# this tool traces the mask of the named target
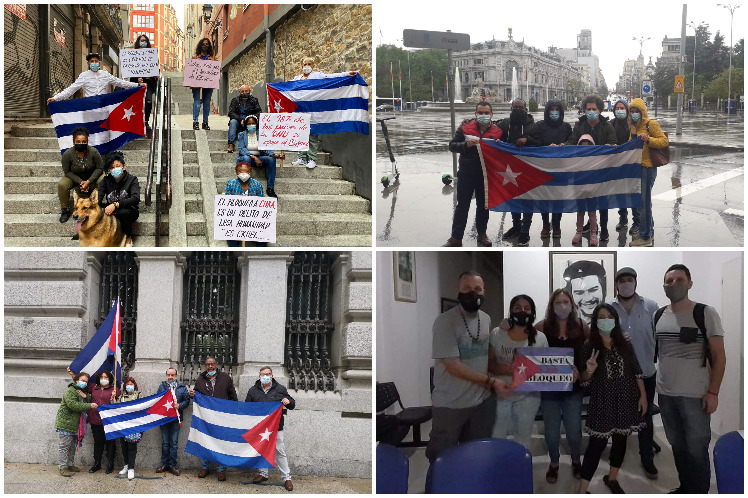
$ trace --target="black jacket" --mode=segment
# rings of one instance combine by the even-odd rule
[[[564,122],[564,111],[563,106],[559,100],[549,100],[545,107],[544,119],[536,124],[537,125],[541,140],[541,145],[546,146],[553,144],[560,144],[566,142],[572,134],[572,126],[568,123]],[[560,116],[558,121],[551,120],[549,116],[550,108],[555,105],[560,107]]]
[[[582,135],[588,134],[591,135],[595,142],[595,145],[618,145],[616,134],[615,130],[607,117],[600,115],[598,125],[591,127],[588,122],[586,114],[580,117],[578,122],[574,126],[571,138],[564,143],[567,145],[576,145]]]
[[[236,391],[231,378],[227,373],[217,370],[215,386],[214,388],[206,372],[201,373],[196,381],[194,390],[204,395],[211,396],[217,398],[238,401]]]
[[[128,208],[136,211],[138,210],[140,191],[139,184],[136,176],[132,175],[125,169],[122,179],[118,182],[109,174],[99,181],[98,188],[98,202],[101,207],[105,207],[111,203],[120,202],[120,208]]]
[[[630,140],[631,133],[628,118],[622,120],[617,118],[614,118],[610,121],[614,128],[616,133],[617,141],[618,145],[624,144]],[[619,100],[614,104],[614,108],[619,102],[624,103],[628,112],[628,104],[623,100]]]
[[[479,137],[482,139],[491,139],[498,140],[501,135],[501,131],[492,122],[486,130],[481,131],[475,119],[465,120],[457,129],[454,136],[449,144],[449,148],[450,152],[460,153],[458,177],[461,175],[478,176],[483,177],[483,172],[477,147],[467,147],[467,135]]]
[[[541,139],[538,127],[534,120],[533,116],[526,113],[524,123],[517,125],[510,125],[510,118],[505,118],[495,123],[502,131],[501,141],[515,144],[516,140],[523,138],[527,138],[526,146],[537,146],[541,145]]]
[[[228,112],[228,116],[230,120],[234,119],[240,121],[242,120],[241,105],[240,98],[237,96],[231,100]],[[258,119],[258,125],[259,123],[259,115],[262,111],[258,99],[251,95],[250,94],[247,104],[246,112],[242,116],[256,115]],[[239,131],[243,131],[247,127],[240,124]]]
[[[295,400],[290,395],[287,390],[287,388],[281,385],[274,379],[271,380],[271,386],[267,393],[265,393],[262,387],[261,381],[258,379],[254,385],[248,391],[245,401],[248,402],[267,402],[280,401],[284,398],[286,398],[291,402],[284,407],[278,430],[283,430],[285,414],[287,409],[293,410],[295,407]]]

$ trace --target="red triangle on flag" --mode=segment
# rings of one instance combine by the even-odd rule
[[[544,172],[511,154],[481,141],[480,145],[485,164],[488,196],[488,210],[506,201],[510,200],[552,180],[553,176]]]
[[[291,113],[295,111],[298,106],[281,92],[269,85],[267,85],[268,95],[268,109],[270,113]]]
[[[515,352],[513,363],[513,373],[512,388],[516,388],[518,387],[530,378],[541,371],[540,367],[523,355]]]
[[[144,112],[144,101],[146,88],[143,86],[110,112],[109,117],[98,127],[114,131],[131,133],[146,136]]]
[[[175,401],[173,397],[171,389],[167,389],[162,397],[151,407],[147,411],[147,413],[167,417],[177,417],[177,410]]]
[[[276,442],[279,425],[282,413],[283,406],[281,405],[273,412],[247,432],[241,436],[266,460],[275,468],[275,462]]]

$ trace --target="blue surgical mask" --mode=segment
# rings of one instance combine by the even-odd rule
[[[256,132],[256,125],[251,125],[247,127],[248,132],[252,133]]]
[[[479,124],[484,125],[489,124],[491,121],[491,116],[489,115],[477,115],[476,119]]]
[[[89,66],[91,70],[95,72],[99,70],[100,68],[100,64],[98,63],[93,63]]]
[[[632,113],[631,115],[632,121],[636,123],[637,122],[641,119],[642,116],[641,113]]]
[[[144,40],[141,40],[139,43],[140,47],[143,48],[147,48],[148,42]]]
[[[554,121],[558,120],[560,117],[560,111],[550,111],[549,114],[550,119]]]
[[[131,393],[134,392],[134,386],[132,385],[126,385],[126,389],[125,387],[127,393]]]
[[[212,377],[213,375],[214,377],[217,371],[215,370],[211,372],[209,371],[208,370],[207,375]]]
[[[260,375],[260,380],[263,385],[266,385],[270,383],[272,379],[271,380],[271,376],[267,375],[262,375],[261,377]]]
[[[81,381],[80,380],[77,384],[77,386],[81,389],[85,389],[87,386],[87,382]]]
[[[175,387],[177,383],[175,382],[177,381],[175,381],[167,383],[170,385],[168,386]]]
[[[616,118],[621,119],[625,119],[627,114],[625,110],[616,110],[614,113]]]
[[[615,327],[615,319],[609,318],[605,319],[597,319],[597,325],[599,332],[603,335],[609,335]]]
[[[597,111],[588,111],[586,114],[587,117],[589,121],[595,121],[598,119],[599,115]]]
[[[111,176],[115,178],[116,179],[120,179],[118,178],[122,177],[124,171],[123,168],[115,168],[110,171]]]

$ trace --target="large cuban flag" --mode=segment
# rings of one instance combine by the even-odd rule
[[[618,146],[567,146],[521,147],[491,140],[481,141],[479,151],[487,191],[486,208],[494,211],[535,213],[540,212],[579,212],[625,208],[641,208],[641,161],[643,141],[639,138]]]
[[[113,372],[116,358],[116,379],[121,383],[121,332],[120,303],[118,298],[104,321],[90,340],[69,366],[74,373],[85,372],[92,376],[99,371],[106,371]]]
[[[574,352],[573,348],[535,347],[515,348],[513,363],[513,378],[512,386],[515,391],[522,392],[545,391],[571,391],[573,386],[573,376]]]
[[[173,421],[178,420],[177,409],[178,405],[174,399],[172,390],[168,389],[164,392],[127,402],[99,406],[98,411],[102,421],[107,441],[147,430]]]
[[[352,76],[319,79],[299,80],[268,84],[269,111],[275,113],[287,113],[298,112],[311,114],[310,134],[314,135],[347,132],[369,133],[368,97],[369,93],[368,86],[360,74]]]
[[[145,87],[143,86],[102,95],[49,103],[49,108],[62,154],[73,145],[72,131],[81,125],[89,130],[89,145],[94,146],[102,155],[120,148],[131,141],[146,135],[144,112]]]
[[[240,468],[267,468],[275,466],[275,456],[278,428],[282,413],[282,404],[278,402],[242,402],[219,399],[195,392],[190,432],[185,452],[223,465]]]

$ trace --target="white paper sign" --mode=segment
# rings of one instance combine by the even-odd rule
[[[261,150],[286,151],[307,151],[309,148],[309,141],[310,123],[311,115],[308,113],[262,113],[260,117],[259,146]]]
[[[159,61],[157,48],[146,48],[142,49],[120,49],[120,56],[121,70],[123,79],[133,77],[148,77],[159,76]]]
[[[214,240],[238,240],[276,243],[276,235],[277,198],[234,195],[216,195],[214,209]]]

